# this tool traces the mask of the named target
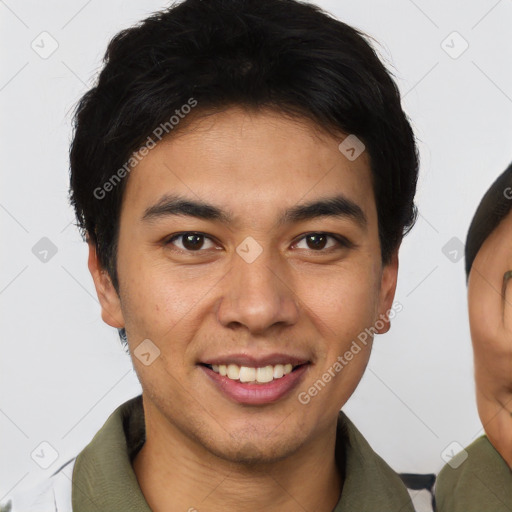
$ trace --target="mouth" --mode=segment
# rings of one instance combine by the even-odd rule
[[[289,362],[281,362],[270,364],[249,366],[250,362],[243,364],[230,363],[217,361],[218,362],[199,363],[198,365],[214,386],[224,397],[235,403],[249,405],[260,405],[274,403],[287,397],[291,392],[304,378],[311,365],[310,361],[293,360]]]
[[[295,364],[290,363],[271,365],[267,365],[262,367],[240,366],[236,364],[209,364],[201,363],[201,365],[228,379],[242,383],[265,384],[284,377],[285,376],[297,370],[301,367],[309,363]]]

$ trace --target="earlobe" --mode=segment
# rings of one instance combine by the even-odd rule
[[[393,253],[388,264],[383,267],[381,283],[379,307],[379,317],[376,321],[375,326],[378,334],[383,334],[389,331],[390,327],[390,323],[389,312],[392,307],[397,285],[398,269],[399,264],[398,257],[398,247]]]
[[[111,326],[119,329],[125,326],[120,303],[119,297],[106,270],[102,268],[97,255],[96,246],[90,239],[86,239],[89,247],[88,267],[92,277],[101,308],[101,315],[104,322]]]

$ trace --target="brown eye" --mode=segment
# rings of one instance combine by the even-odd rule
[[[167,240],[166,245],[175,245],[174,241],[181,239],[181,248],[178,244],[178,249],[185,251],[198,252],[202,249],[204,249],[205,241],[208,240],[211,242],[210,238],[205,235],[201,233],[189,232],[178,234],[173,236]]]
[[[312,235],[307,235],[306,238],[309,248],[316,250],[319,250],[324,249],[327,243],[328,236],[324,234],[310,234]]]
[[[306,247],[303,248],[318,252],[329,252],[329,249],[344,247],[350,247],[351,243],[343,237],[319,232],[321,233],[309,233],[302,237],[301,241],[304,240],[306,241]],[[335,242],[329,245],[328,244],[329,238]]]

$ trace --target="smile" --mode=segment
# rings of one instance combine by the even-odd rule
[[[235,364],[223,365],[208,365],[213,371],[232,380],[243,382],[268,383],[276,379],[279,379],[293,371],[294,367],[291,363],[283,364],[269,365],[262,367],[239,366]],[[295,365],[296,368],[301,365]]]
[[[310,366],[309,362],[295,365],[291,363],[268,365],[260,367],[242,366],[235,364],[200,364],[199,366],[203,371],[217,390],[226,398],[239,404],[252,405],[261,405],[273,403],[290,395],[291,391],[298,386],[303,379]]]

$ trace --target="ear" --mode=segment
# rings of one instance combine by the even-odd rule
[[[383,267],[382,272],[380,292],[379,303],[379,318],[380,322],[375,321],[377,326],[383,323],[385,325],[380,328],[376,327],[378,334],[383,334],[389,331],[390,327],[390,322],[388,314],[392,307],[396,289],[399,263],[398,256],[399,247],[397,247],[391,256],[389,263]]]
[[[119,297],[106,270],[102,268],[97,255],[96,246],[89,238],[87,241],[89,248],[88,267],[94,282],[101,309],[101,315],[104,322],[113,327],[118,328],[123,328],[125,324]]]

